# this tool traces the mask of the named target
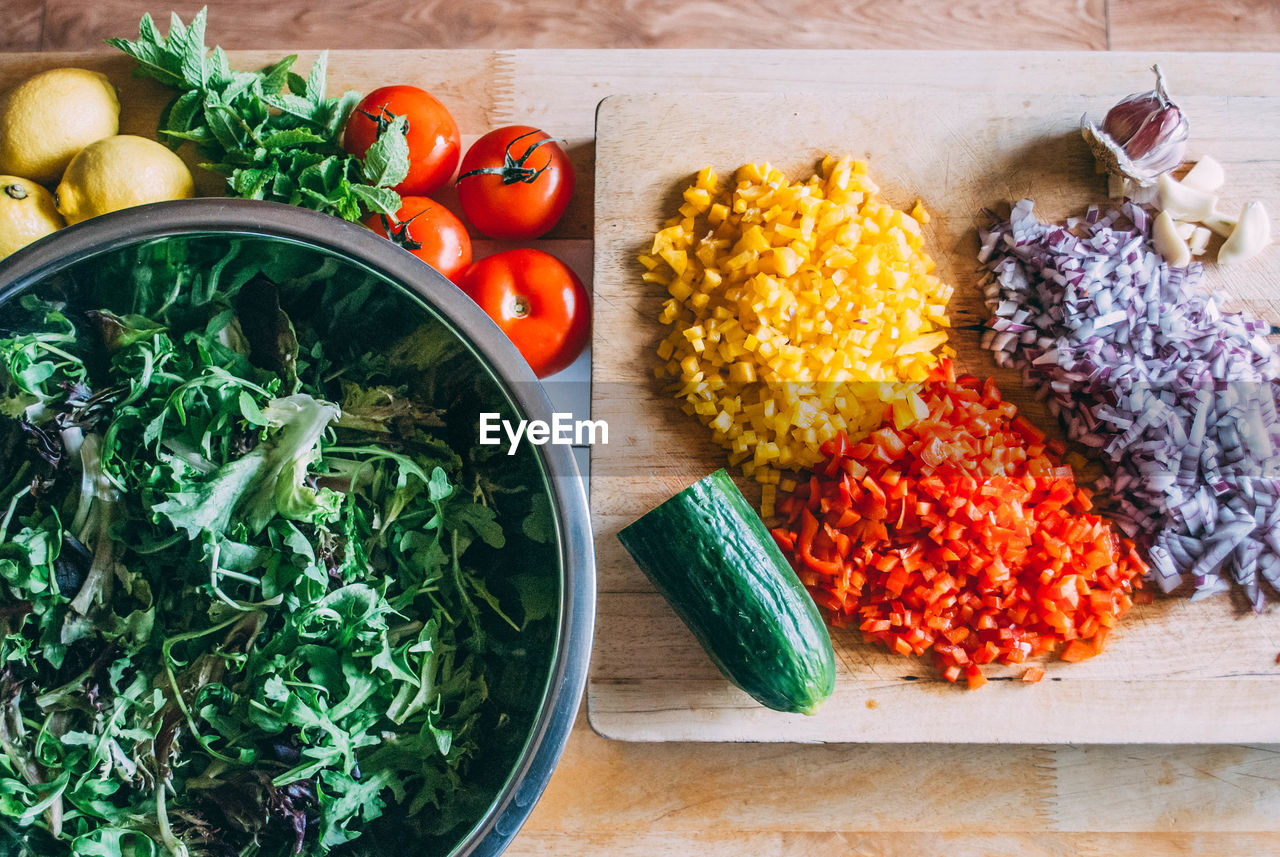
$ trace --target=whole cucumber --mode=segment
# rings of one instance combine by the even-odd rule
[[[618,533],[619,540],[693,633],[721,672],[732,682],[766,706],[779,711],[812,714],[834,689],[835,659],[830,637],[816,606],[762,522],[723,468],[671,498]]]

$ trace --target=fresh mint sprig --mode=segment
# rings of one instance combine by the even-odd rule
[[[233,70],[220,46],[209,50],[205,44],[206,10],[202,9],[187,26],[173,13],[168,34],[163,36],[148,13],[142,17],[137,41],[115,38],[106,41],[137,61],[136,75],[152,78],[180,92],[163,113],[157,133],[174,148],[191,141],[206,160],[201,166],[227,176],[227,189],[233,196],[282,202],[322,211],[351,221],[371,213],[394,215],[400,206],[400,196],[392,189],[408,174],[409,158],[403,117],[389,124],[361,160],[343,151],[338,141],[344,125],[361,96],[352,90],[336,98],[326,95],[327,54],[321,53],[305,78],[291,70],[297,56],[288,56],[266,69],[250,72]]]

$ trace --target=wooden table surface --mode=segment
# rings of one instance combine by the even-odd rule
[[[295,47],[433,49],[490,48],[784,48],[1074,50],[1272,51],[1280,49],[1280,4],[1273,0],[846,0],[520,0],[258,0],[193,0],[163,4],[142,0],[5,0],[0,51],[69,51],[99,48],[106,37],[127,35],[144,10],[159,16],[174,8],[187,18],[207,3],[211,31],[227,49],[271,48],[286,43]]]
[[[1280,746],[1210,746],[646,744],[615,743],[592,733],[581,713],[562,762],[510,855],[673,857],[680,855],[789,857],[841,855],[983,857],[994,855],[1280,855]],[[1180,66],[1216,70],[1208,87],[1223,96],[1254,94],[1280,55],[1163,55],[1051,53],[619,51],[338,52],[331,55],[331,87],[368,89],[381,82],[410,81],[431,88],[454,112],[467,137],[513,121],[539,125],[567,139],[582,179],[574,209],[552,235],[561,253],[590,259],[594,116],[597,103],[605,94],[678,91],[893,92],[1007,91],[1055,93],[1071,75],[1146,67],[1158,59],[1175,81]],[[108,54],[0,54],[0,91],[40,68],[76,64],[103,69],[123,88],[125,130],[149,133],[162,93],[148,83],[128,80],[129,63]],[[280,52],[233,52],[238,68],[264,64]]]

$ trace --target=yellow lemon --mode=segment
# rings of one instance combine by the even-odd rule
[[[47,189],[27,179],[0,175],[0,259],[34,241],[63,227],[63,219],[56,210],[54,198]]]
[[[112,211],[152,202],[188,198],[193,195],[193,179],[187,167],[177,155],[156,141],[132,135],[118,135],[92,143],[79,152],[70,163],[57,189],[58,209],[70,224]]]
[[[19,84],[0,99],[0,172],[22,176],[44,184],[56,182],[74,156],[89,143],[117,134],[119,123],[119,103],[116,91],[105,75],[98,72],[75,68],[58,68],[39,73]]]

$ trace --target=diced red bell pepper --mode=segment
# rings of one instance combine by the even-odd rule
[[[787,522],[773,536],[834,624],[858,628],[864,637],[905,655],[932,651],[945,678],[955,682],[963,674],[971,688],[985,683],[980,664],[1016,664],[1061,647],[1063,660],[1080,660],[1100,653],[1117,618],[1130,608],[1145,567],[1130,541],[1116,537],[1104,521],[1091,513],[1091,497],[1061,460],[1064,447],[1017,412],[990,379],[956,378],[950,361],[942,361],[930,380],[917,389],[929,415],[899,430],[889,419],[859,443],[840,434],[822,446],[826,458],[793,492],[780,494],[776,507]],[[1039,681],[1044,669],[1035,665],[1024,672],[1024,681]]]

